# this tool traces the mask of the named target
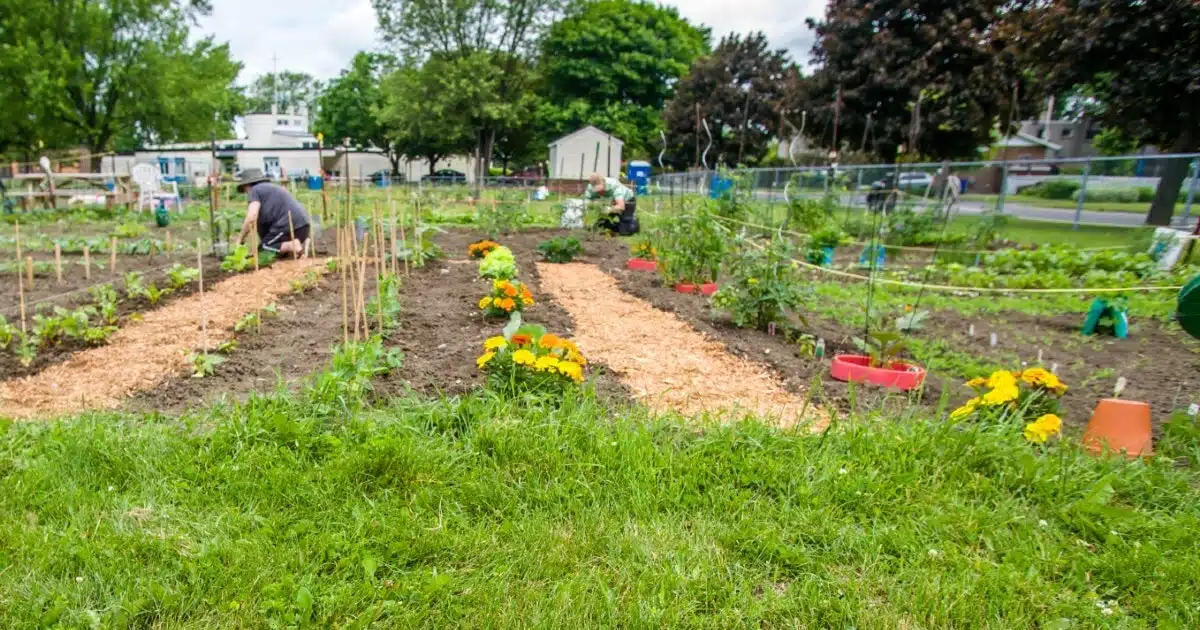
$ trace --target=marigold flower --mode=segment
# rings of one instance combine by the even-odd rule
[[[501,308],[507,311],[512,311],[515,307],[515,303],[513,299],[507,297],[499,302]]]
[[[560,362],[558,358],[551,355],[547,355],[538,358],[535,364],[535,369],[542,371],[551,371],[555,369],[559,366]]]
[[[495,336],[486,340],[483,347],[487,350],[494,350],[506,347],[508,345],[508,341],[502,336]]]
[[[521,333],[519,334],[514,334],[511,339],[511,343],[515,345],[526,345],[532,342],[532,337],[528,334]]]
[[[477,358],[476,364],[478,369],[483,369],[489,361],[490,361],[496,356],[496,352],[487,352]]]
[[[1004,404],[1016,400],[1019,396],[1019,388],[1014,384],[1002,384],[986,394],[982,397],[981,404],[988,406],[994,406]]]
[[[962,406],[954,410],[950,415],[950,419],[959,419],[968,416],[974,412],[981,401],[981,398],[977,397],[968,401]]]
[[[519,293],[517,289],[510,284],[503,288],[503,294],[511,298],[512,297],[516,297]]]
[[[488,307],[492,304],[492,298],[489,296],[484,296],[479,303],[479,308],[484,309]]]
[[[559,362],[558,367],[559,372],[569,377],[576,382],[581,382],[583,379],[582,367],[576,363],[568,362]]]
[[[979,377],[968,380],[965,385],[972,388],[977,388],[985,386],[988,380],[987,378],[983,377]]]
[[[994,389],[1003,386],[1016,386],[1017,376],[1012,372],[1005,370],[1000,370],[993,373],[986,381],[986,386]]]
[[[536,356],[531,351],[522,348],[514,352],[512,357],[514,362],[519,365],[532,366],[536,364]]]
[[[521,295],[524,300],[531,301],[532,299],[532,295],[528,287],[523,287]]]
[[[539,342],[539,347],[546,349],[553,349],[559,346],[562,342],[561,338],[556,335],[549,333],[542,336]]]

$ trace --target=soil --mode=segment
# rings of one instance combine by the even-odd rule
[[[409,389],[431,395],[460,394],[483,386],[486,380],[475,364],[485,340],[500,333],[507,321],[484,318],[477,306],[480,298],[489,291],[489,281],[478,278],[478,261],[466,258],[468,245],[485,237],[480,231],[448,230],[435,239],[447,256],[412,272],[403,289],[403,313],[399,330],[392,337],[392,344],[403,349],[405,360],[402,369],[379,382],[380,391],[397,394]],[[573,335],[573,321],[566,311],[545,296],[537,270],[536,246],[560,231],[532,230],[502,237],[497,241],[513,250],[520,273],[519,279],[529,285],[537,304],[525,314],[524,321],[541,325],[551,332],[569,337]],[[597,391],[612,399],[628,399],[627,393],[616,378],[606,372],[603,365],[592,364]]]
[[[302,294],[290,294],[277,299],[278,318],[264,316],[262,328],[236,334],[237,346],[215,370],[213,376],[195,379],[186,374],[174,376],[153,389],[140,392],[130,399],[126,406],[131,410],[175,413],[221,400],[245,400],[252,392],[269,393],[279,384],[292,389],[310,374],[328,365],[334,343],[340,343],[342,336],[341,302],[339,280],[337,274],[327,274],[319,285]]]

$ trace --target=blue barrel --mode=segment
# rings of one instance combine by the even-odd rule
[[[627,179],[635,186],[636,195],[645,195],[649,194],[649,185],[651,173],[651,167],[650,163],[643,161],[631,161],[628,165]]]
[[[310,190],[323,190],[323,178],[318,175],[312,175],[307,178],[307,188]]]
[[[730,191],[733,185],[733,180],[730,178],[723,178],[714,174],[712,177],[710,187],[710,197],[713,199],[719,199],[725,194]]]

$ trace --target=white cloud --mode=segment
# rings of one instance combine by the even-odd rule
[[[198,35],[213,35],[218,42],[230,41],[233,56],[245,65],[238,81],[244,84],[274,69],[306,72],[324,81],[338,75],[357,51],[374,49],[379,46],[375,15],[369,0],[298,0],[282,3],[259,0],[212,0],[213,12],[199,21]],[[762,30],[773,46],[787,49],[797,61],[806,61],[814,36],[804,23],[806,17],[820,17],[825,5],[824,0],[659,0],[664,4],[676,6],[684,17],[712,28],[714,43],[727,33]]]

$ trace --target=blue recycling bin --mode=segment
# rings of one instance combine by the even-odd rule
[[[319,175],[310,175],[307,179],[307,188],[310,190],[323,190],[323,177]]]
[[[635,186],[636,195],[645,195],[649,194],[649,184],[651,173],[651,167],[650,163],[643,161],[631,161],[628,165],[627,179]]]
[[[723,195],[727,194],[731,191],[734,181],[730,178],[723,178],[718,176],[714,173],[712,176],[710,186],[710,197],[713,199],[721,199]]]

